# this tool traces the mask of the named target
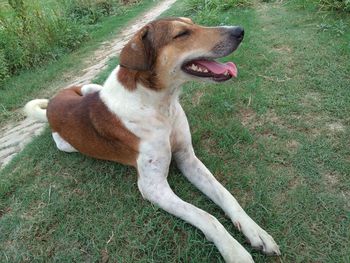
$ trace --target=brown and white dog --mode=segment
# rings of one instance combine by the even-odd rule
[[[182,83],[193,80],[201,80],[215,82],[225,81],[237,76],[237,69],[232,62],[224,64],[214,61],[235,51],[243,38],[244,32],[241,27],[204,27],[194,24],[189,18],[170,18],[155,20],[139,30],[123,49],[120,55],[120,65],[115,68],[102,87],[94,84],[70,87],[61,91],[51,100],[33,100],[24,107],[28,115],[41,120],[49,122],[54,140],[59,150],[67,152],[79,152],[99,159],[110,160],[133,166],[138,170],[138,187],[143,197],[170,213],[186,221],[201,230],[209,241],[214,242],[226,262],[253,262],[251,255],[232,237],[216,218],[204,211],[180,199],[172,190],[166,180],[172,156],[185,177],[224,210],[234,224],[246,237],[254,248],[260,249],[267,254],[280,255],[279,248],[271,236],[266,232],[249,217],[235,199],[214,177],[201,161],[196,157],[192,145],[190,131],[186,116],[179,102],[179,97]]]

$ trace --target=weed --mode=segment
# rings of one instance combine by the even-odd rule
[[[326,19],[326,17],[323,17],[323,22],[317,25],[317,28],[321,31],[328,31],[328,30],[332,31],[338,36],[344,35],[348,27],[347,23],[346,23],[341,19],[334,21],[328,22]]]
[[[114,14],[123,7],[116,3],[112,0],[101,0],[97,1],[87,0],[66,0],[66,12],[69,17],[74,20],[86,24],[95,24],[104,16],[108,16]]]
[[[302,0],[296,0],[292,1],[288,1],[286,2],[292,6],[294,6],[305,9],[312,9],[316,7],[317,8],[321,10],[332,10],[344,12],[350,12],[350,1],[348,0],[306,0],[308,1]],[[263,1],[267,2],[270,0],[264,0]]]
[[[308,9],[315,9],[317,5],[318,7],[319,0],[306,0],[308,1],[302,0],[294,0],[292,1],[286,1],[287,4],[293,8]],[[272,2],[275,0],[261,0],[264,2]]]
[[[342,11],[346,12],[350,12],[350,0],[319,0],[319,5],[321,9],[334,10]]]
[[[0,86],[1,88],[1,84],[5,79],[9,77],[8,67],[7,62],[5,58],[5,55],[3,49],[0,49]]]
[[[214,24],[223,23],[222,17],[220,15],[221,12],[227,11],[231,9],[251,6],[253,2],[252,0],[228,0],[224,1],[216,0],[190,0],[186,2],[186,15],[191,16],[195,15],[197,22],[204,24],[210,22]]]

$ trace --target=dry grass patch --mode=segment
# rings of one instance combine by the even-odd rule
[[[305,181],[302,177],[298,176],[293,177],[289,182],[288,185],[289,190],[293,190],[300,186],[305,185]]]
[[[202,135],[201,137],[200,144],[200,148],[205,150],[207,153],[211,153],[216,154],[218,153],[217,143],[215,139],[216,138],[213,138],[212,134],[208,132],[208,133]]]
[[[248,128],[253,128],[254,130],[256,126],[260,124],[258,123],[257,122],[257,115],[255,111],[253,109],[249,108],[241,108],[240,113],[239,111],[240,118],[240,122],[241,120],[242,125]]]
[[[255,111],[253,109],[249,108],[242,108],[239,112],[240,117],[239,117],[242,124],[244,126],[250,129],[254,129],[260,126],[262,126],[268,124],[273,124],[281,128],[285,126],[284,122],[283,122],[273,109],[270,109],[265,113],[261,115],[257,115]]]
[[[321,95],[319,93],[315,92],[309,92],[303,97],[302,97],[300,105],[304,107],[308,107],[315,106],[315,104],[317,104],[321,102]]]
[[[298,115],[294,114],[291,115],[291,119],[290,123],[300,123],[297,126],[293,125],[288,125],[289,129],[300,131],[304,133],[309,135],[314,138],[318,137],[323,134],[328,134],[330,133],[335,134],[341,132],[345,130],[344,126],[342,125],[340,121],[335,121],[329,116],[324,114],[322,115],[317,112],[306,112]]]
[[[192,96],[191,100],[193,105],[196,106],[198,106],[200,103],[202,96],[203,98],[204,92],[203,90],[197,90]]]
[[[333,172],[327,172],[323,174],[323,177],[325,182],[327,186],[332,187],[336,186],[339,182],[339,174],[337,172],[331,171]]]
[[[12,210],[12,208],[10,207],[4,207],[6,208],[0,209],[0,220],[1,218],[1,217],[5,215],[6,214],[10,213]]]
[[[286,146],[288,151],[292,153],[296,153],[298,150],[300,146],[300,143],[298,141],[294,140],[289,140],[288,142],[287,140]]]
[[[344,126],[339,122],[334,122],[336,123],[329,123],[327,126],[330,131],[335,133],[340,132],[344,132],[345,130]]]
[[[292,48],[286,45],[280,45],[282,46],[277,46],[273,48],[273,50],[278,52],[279,53],[290,53],[292,52]]]
[[[273,109],[269,109],[265,114],[261,115],[261,122],[264,124],[271,124],[275,125],[280,128],[285,128],[285,124]]]

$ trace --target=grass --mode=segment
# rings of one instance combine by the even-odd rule
[[[58,59],[58,60],[36,69],[23,71],[22,73],[9,79],[0,90],[0,123],[4,123],[11,119],[18,118],[22,118],[22,116],[18,111],[26,102],[34,97],[43,96],[51,96],[53,91],[60,87],[68,85],[70,80],[89,64],[94,63],[89,58],[102,42],[116,37],[123,26],[146,9],[156,3],[151,0],[144,0],[139,4],[131,6],[127,12],[123,15],[107,17],[102,18],[98,25],[91,28],[90,39],[77,50]]]
[[[110,16],[123,16],[128,9],[129,5],[118,0],[62,0],[58,2],[52,0],[48,1],[38,0],[33,1],[13,0],[8,0],[8,7],[0,8],[0,22],[1,26],[0,35],[0,89],[2,83],[11,76],[19,74],[21,71],[29,69],[36,68],[45,64],[77,49],[90,37],[89,31],[93,31],[103,17]]]
[[[349,51],[350,33],[348,29],[338,36],[332,29],[320,30],[320,23],[333,24],[340,20],[330,12],[327,16],[307,10],[295,10],[291,4],[265,3],[246,9],[220,11],[219,17],[210,17],[206,24],[242,24],[246,30],[246,38],[238,51],[226,59],[236,61],[240,75],[236,80],[220,85],[190,83],[185,87],[182,101],[191,125],[194,145],[197,154],[222,183],[234,194],[248,213],[276,239],[282,249],[281,259],[265,256],[252,250],[241,235],[218,207],[209,201],[184,179],[173,165],[170,170],[169,180],[172,187],[179,196],[216,216],[236,239],[251,252],[256,262],[350,262],[350,147],[350,126]],[[125,166],[96,160],[77,154],[66,154],[55,149],[49,130],[36,139],[0,173],[0,262],[46,261],[57,262],[104,262],[108,259],[113,262],[223,262],[219,252],[198,230],[143,200],[137,189],[135,171]],[[186,15],[188,11],[185,1],[179,1],[167,14]],[[101,82],[118,60],[114,60],[97,82]],[[349,25],[349,18],[342,21]],[[203,18],[193,16],[195,21]]]

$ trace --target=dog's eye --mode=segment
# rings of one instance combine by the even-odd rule
[[[174,39],[182,37],[187,36],[191,33],[190,32],[189,30],[184,30],[186,31],[182,31],[174,37]]]

